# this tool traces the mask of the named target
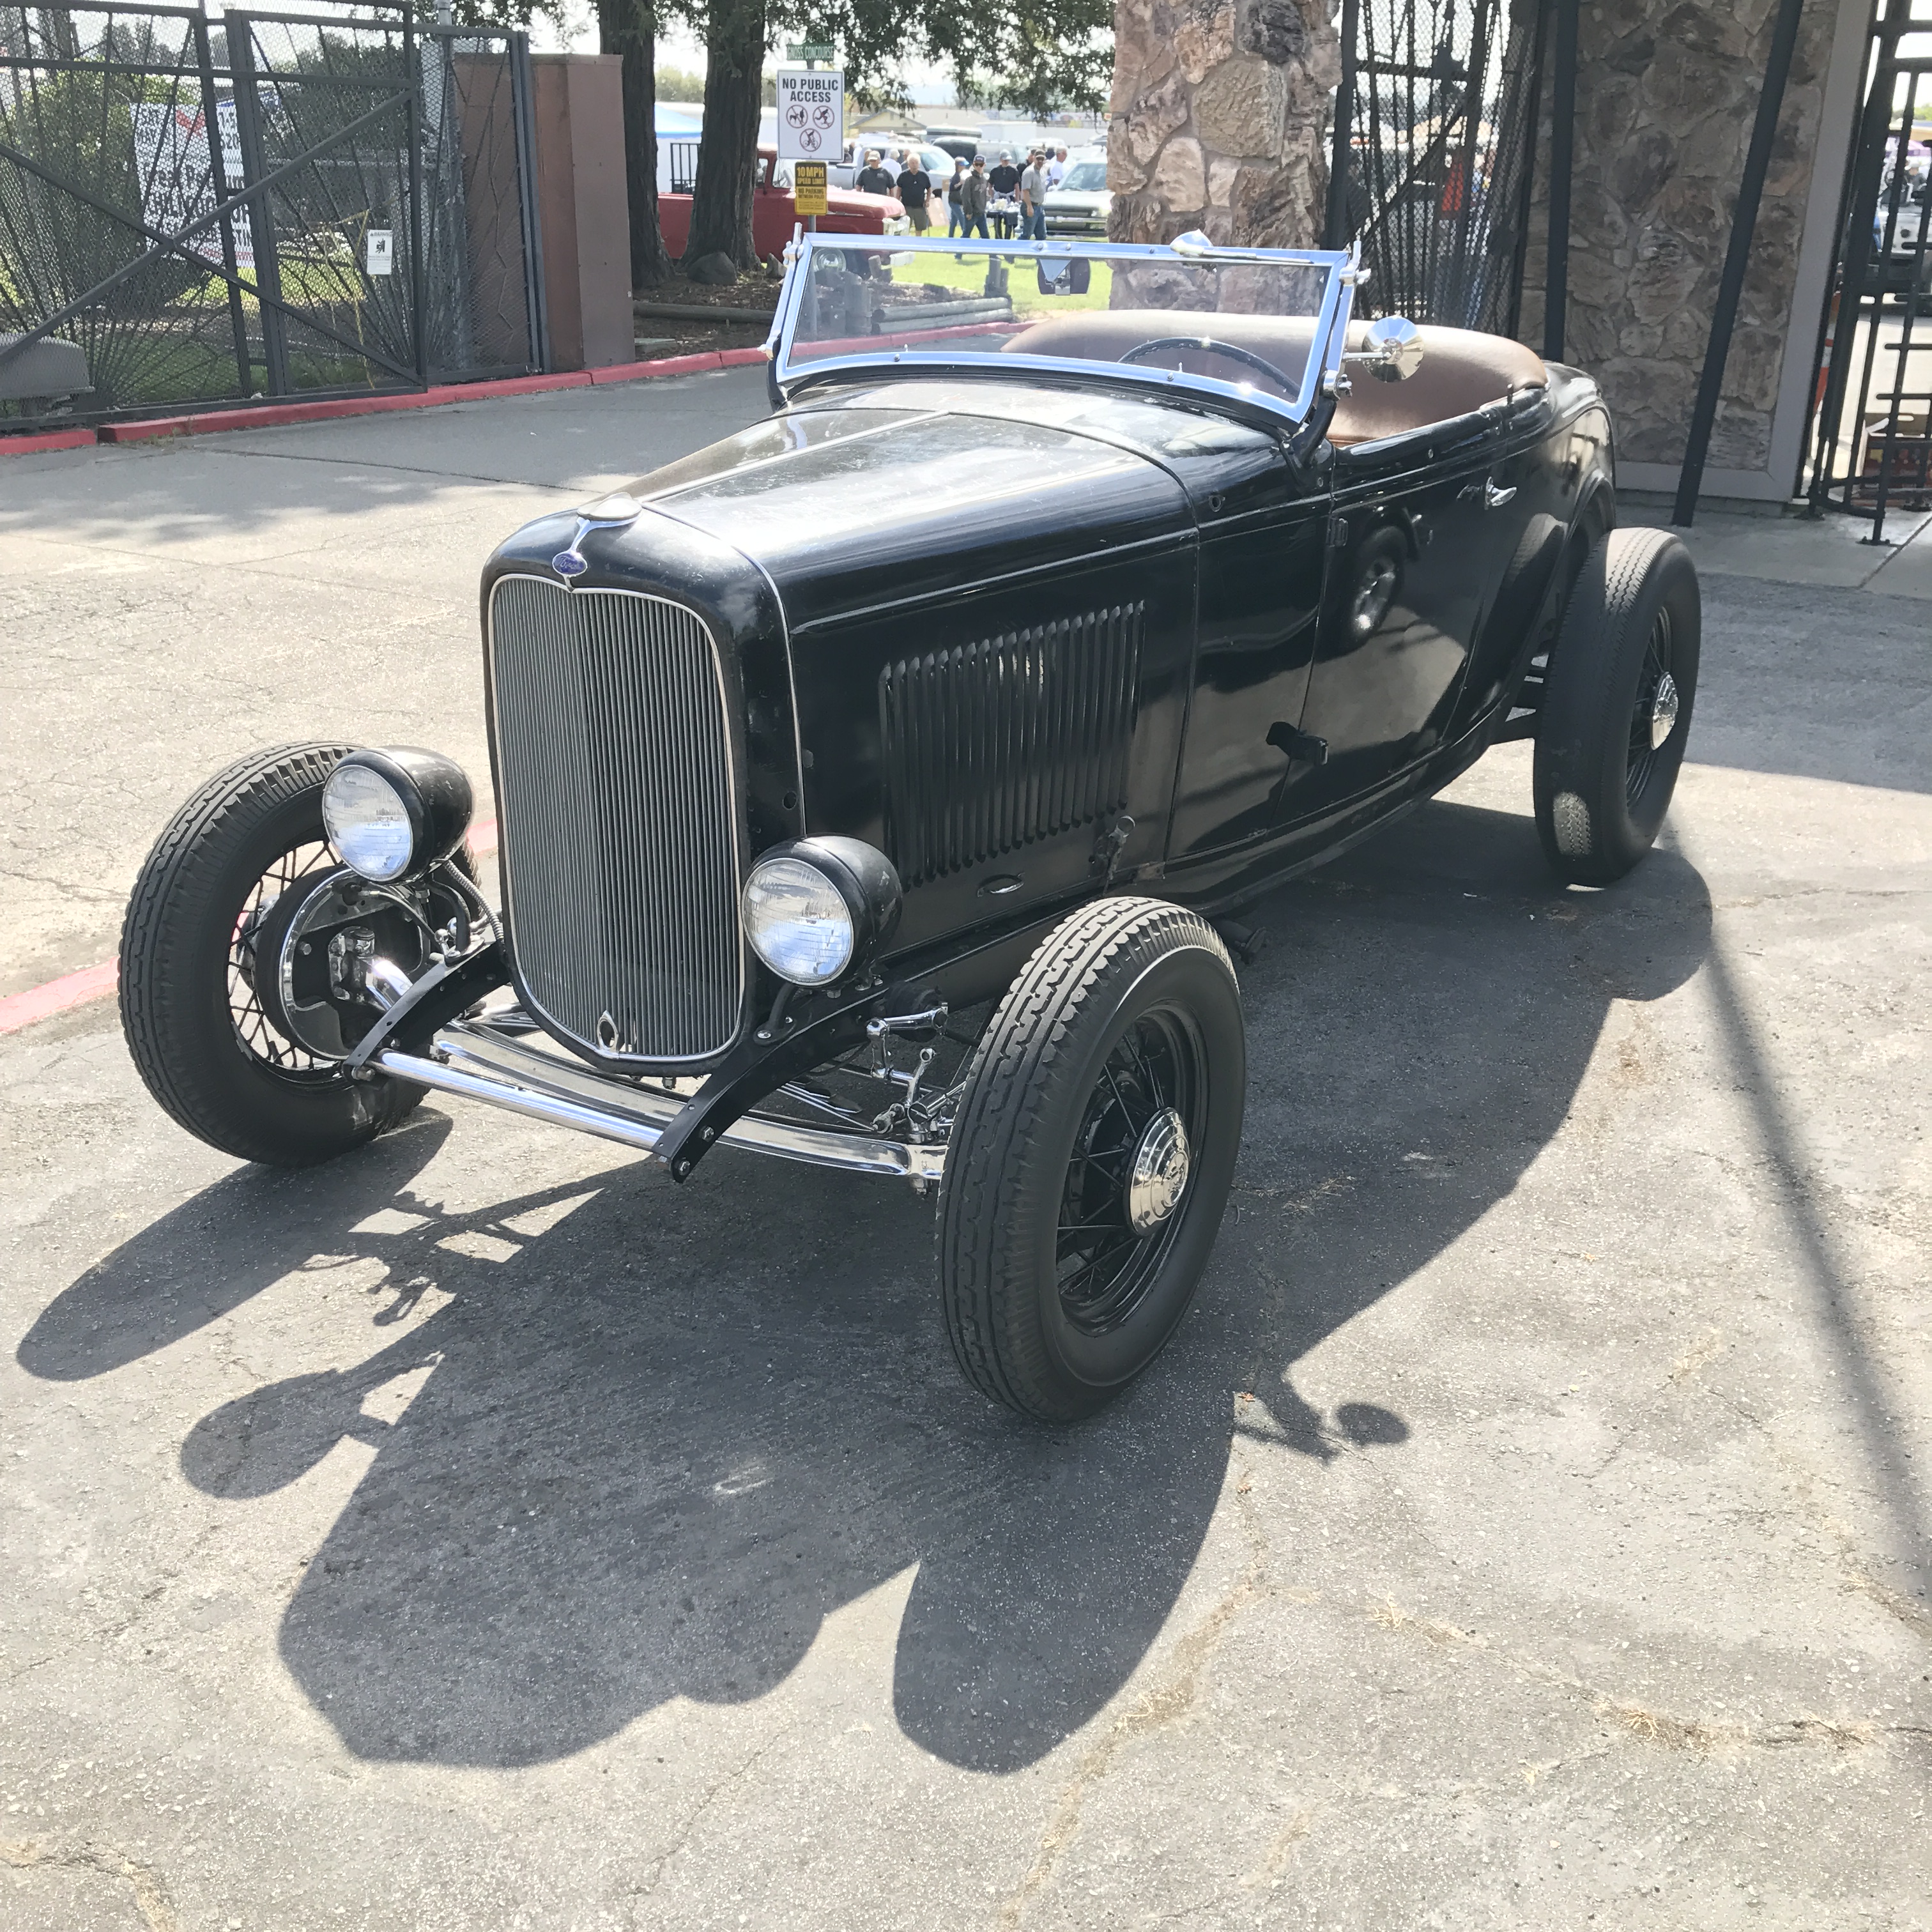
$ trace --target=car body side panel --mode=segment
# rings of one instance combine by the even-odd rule
[[[1322,598],[1328,512],[1326,490],[1315,490],[1275,452],[1272,462],[1211,492],[1206,502],[1219,512],[1205,518],[1202,532],[1198,644],[1185,746],[1165,854],[1170,864],[1267,835],[1294,764],[1289,742],[1304,707]]]

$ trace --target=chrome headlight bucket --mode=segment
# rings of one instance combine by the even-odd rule
[[[388,884],[423,872],[452,854],[465,836],[473,807],[472,788],[459,765],[439,754],[416,747],[353,751],[343,759],[326,782],[322,799],[323,819],[329,842],[343,863],[373,883]]]
[[[759,959],[778,977],[807,989],[828,984],[856,968],[862,972],[896,928],[903,902],[901,881],[890,859],[872,846],[856,839],[825,836],[788,842],[767,850],[752,868],[741,896],[741,911],[747,940]]]

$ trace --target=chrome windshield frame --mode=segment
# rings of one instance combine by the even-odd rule
[[[805,232],[801,226],[785,250],[786,276],[765,348],[776,395],[789,401],[794,390],[832,376],[920,370],[960,374],[1040,374],[1100,379],[1165,394],[1182,391],[1275,417],[1289,428],[1300,428],[1320,397],[1335,393],[1356,286],[1365,279],[1358,244],[1346,251],[1216,247],[1192,235],[1164,245],[1120,244],[1070,238],[1030,241]],[[1194,267],[1249,264],[1323,271],[1326,278],[1309,357],[1294,399],[1286,401],[1257,387],[1184,371],[1142,368],[1130,364],[1022,354],[960,354],[939,346],[860,351],[795,364],[791,360],[800,311],[817,250],[848,254],[856,244],[879,253],[1000,256],[1015,264],[1084,259]]]

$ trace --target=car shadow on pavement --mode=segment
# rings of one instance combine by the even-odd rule
[[[1261,1435],[1326,1466],[1349,1455],[1399,1455],[1412,1425],[1371,1385],[1324,1414],[1294,1392],[1294,1366],[1315,1346],[1437,1256],[1512,1188],[1564,1118],[1612,1000],[1659,998],[1695,971],[1709,946],[1708,896],[1694,869],[1663,850],[1613,892],[1565,894],[1549,884],[1528,818],[1437,802],[1249,914],[1273,942],[1242,974],[1252,1056],[1246,1130],[1234,1203],[1194,1312],[1144,1382],[1094,1423],[1062,1432],[1031,1428],[982,1402],[955,1376],[934,1308],[931,1204],[868,1181],[721,1153],[682,1188],[638,1162],[463,1212],[439,1199],[433,1160],[448,1142],[503,1131],[481,1112],[436,1115],[332,1167],[294,1177],[238,1172],[134,1237],[50,1304],[19,1346],[32,1373],[73,1382],[122,1370],[196,1333],[293,1272],[374,1258],[370,1355],[353,1367],[277,1381],[213,1410],[181,1445],[185,1475],[212,1497],[259,1499],[298,1481],[345,1437],[374,1447],[368,1473],[293,1591],[280,1633],[285,1664],[353,1752],[370,1760],[528,1766],[584,1749],[673,1696],[742,1702],[782,1684],[834,1611],[917,1565],[894,1658],[892,1701],[905,1734],[949,1762],[996,1773],[1035,1762],[1118,1694],[1172,1616],[1221,1498],[1237,1433]]]

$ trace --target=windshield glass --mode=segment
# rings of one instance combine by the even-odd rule
[[[770,345],[781,389],[826,378],[833,370],[913,366],[1010,371],[1104,368],[1114,380],[1169,388],[1178,386],[1258,404],[1268,412],[1299,420],[1314,402],[1323,373],[1338,367],[1353,280],[1346,255],[1316,251],[1244,250],[1136,246],[1084,241],[1011,242],[808,234],[794,244]]]
[[[1065,190],[1086,193],[1102,192],[1106,188],[1106,164],[1103,161],[1083,161],[1070,167],[1061,185]]]

